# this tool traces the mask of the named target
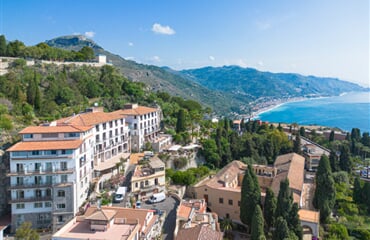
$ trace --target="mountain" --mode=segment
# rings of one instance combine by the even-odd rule
[[[225,114],[238,109],[233,106],[238,106],[245,105],[245,100],[241,101],[239,98],[227,93],[227,94],[217,91],[211,90],[185,78],[182,74],[168,68],[163,68],[151,65],[140,64],[130,60],[127,60],[118,55],[110,53],[90,39],[80,35],[72,35],[70,36],[65,36],[46,41],[49,46],[70,50],[79,51],[83,46],[88,46],[94,49],[95,54],[102,54],[107,56],[108,61],[121,70],[122,74],[131,81],[136,81],[145,83],[147,87],[154,91],[164,91],[170,93],[171,95],[178,96],[188,99],[192,99],[201,103],[205,106],[210,107],[218,113],[221,114]]]
[[[252,99],[265,98],[284,98],[293,97],[316,96],[324,96],[339,95],[340,93],[352,91],[364,91],[366,89],[356,84],[344,81],[334,78],[326,78],[311,76],[304,76],[299,74],[289,73],[278,73],[264,72],[251,68],[244,68],[237,66],[224,66],[222,67],[207,67],[196,69],[180,71],[183,75],[189,79],[213,90],[228,93],[247,95]]]
[[[160,67],[136,63],[135,61],[127,60],[118,55],[111,53],[107,51],[90,39],[79,35],[73,35],[71,36],[65,36],[46,41],[47,44],[54,47],[77,51],[86,46],[93,48],[95,54],[103,54],[107,56],[108,61],[121,70],[122,74],[131,81],[144,82],[149,90],[158,91],[165,91],[172,95],[194,100],[199,102],[206,106],[210,107],[218,114],[228,115],[233,112],[240,113],[246,113],[249,107],[250,102],[280,98],[326,96],[339,95],[340,93],[352,91],[364,91],[365,89],[358,85],[333,78],[323,78],[312,76],[304,76],[299,74],[262,72],[252,68],[243,68],[238,66],[208,67],[180,71],[176,71],[167,67]]]

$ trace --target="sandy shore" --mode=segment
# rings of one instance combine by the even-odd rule
[[[317,99],[316,98],[312,98],[299,97],[295,98],[277,100],[273,102],[271,102],[271,104],[267,106],[265,106],[253,112],[252,115],[253,118],[258,118],[259,116],[260,115],[267,112],[272,111],[272,110],[282,106],[282,105],[293,102],[297,102],[309,100],[313,99]]]

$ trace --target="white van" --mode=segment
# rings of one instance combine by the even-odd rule
[[[160,193],[153,194],[149,199],[149,202],[152,203],[157,203],[165,200],[166,198],[166,196],[164,192],[160,192]]]
[[[127,189],[127,187],[119,187],[115,193],[115,197],[114,198],[115,202],[120,202],[124,199]]]

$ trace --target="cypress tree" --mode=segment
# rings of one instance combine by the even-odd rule
[[[6,40],[4,35],[0,35],[0,56],[4,56],[6,55],[6,51],[7,47]]]
[[[39,88],[36,82],[35,84],[35,92],[34,107],[36,110],[40,110],[41,104],[41,97]]]
[[[298,205],[297,203],[293,203],[289,216],[288,220],[287,221],[289,229],[294,232],[294,234],[299,238],[297,239],[302,239],[303,235],[303,231],[299,217],[298,213],[299,209]]]
[[[316,187],[313,202],[314,207],[320,210],[320,219],[322,223],[326,222],[335,203],[335,186],[328,158],[326,155],[322,155],[318,168],[316,175]]]
[[[333,150],[330,152],[329,159],[332,172],[335,172],[339,170],[338,162],[338,158],[335,151]]]
[[[254,212],[253,217],[251,229],[251,239],[254,240],[259,240],[263,237],[265,237],[264,234],[264,220],[263,218],[261,209],[259,205],[257,205]]]
[[[351,171],[351,165],[352,165],[350,157],[350,151],[348,146],[346,145],[342,145],[340,149],[340,154],[339,165],[341,169],[341,170],[349,172]]]
[[[300,136],[306,137],[305,136],[305,129],[302,125],[302,127],[300,127],[300,131],[299,132]]]
[[[247,169],[243,178],[241,193],[240,220],[245,224],[249,226],[249,230],[250,232],[252,220],[255,209],[256,206],[260,204],[261,195],[260,190],[260,188],[257,180],[257,184],[256,186],[256,181],[257,177],[256,177],[250,164],[249,164]]]
[[[289,239],[289,231],[287,223],[285,219],[280,216],[276,219],[275,230],[273,233],[273,235],[272,239],[275,240],[282,240]]]
[[[301,154],[301,143],[300,134],[295,134],[295,139],[293,145],[293,152],[298,153],[296,154]]]
[[[185,125],[185,113],[184,109],[180,109],[177,116],[176,129],[176,133],[178,133],[182,132],[186,130]]]
[[[353,199],[357,204],[363,203],[362,194],[362,190],[360,181],[359,177],[356,177],[354,181]]]
[[[329,142],[330,142],[334,141],[335,137],[335,134],[333,130],[330,132],[329,138]]]
[[[34,73],[34,78],[30,78],[28,82],[27,90],[26,94],[27,92],[27,101],[30,105],[34,106],[35,96],[36,91],[36,87],[37,87],[35,83],[36,83],[36,73]]]
[[[268,232],[270,228],[274,225],[275,215],[275,213],[277,205],[277,200],[275,196],[273,191],[269,188],[267,188],[266,193],[266,195],[264,205],[264,211],[263,211],[266,227],[266,231]]]
[[[289,181],[290,180],[286,179],[280,182],[280,188],[277,201],[277,207],[275,212],[275,216],[276,218],[281,217],[284,219],[288,219],[288,217],[292,207],[293,199],[292,193],[289,187]]]

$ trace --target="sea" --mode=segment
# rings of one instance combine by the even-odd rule
[[[359,128],[362,134],[364,132],[370,132],[370,92],[352,92],[339,95],[341,96],[316,98],[293,102],[284,103],[264,112],[260,113],[256,118],[264,121],[280,123],[296,123],[300,125],[315,125],[332,127],[336,127],[342,130],[350,132],[354,128]]]

